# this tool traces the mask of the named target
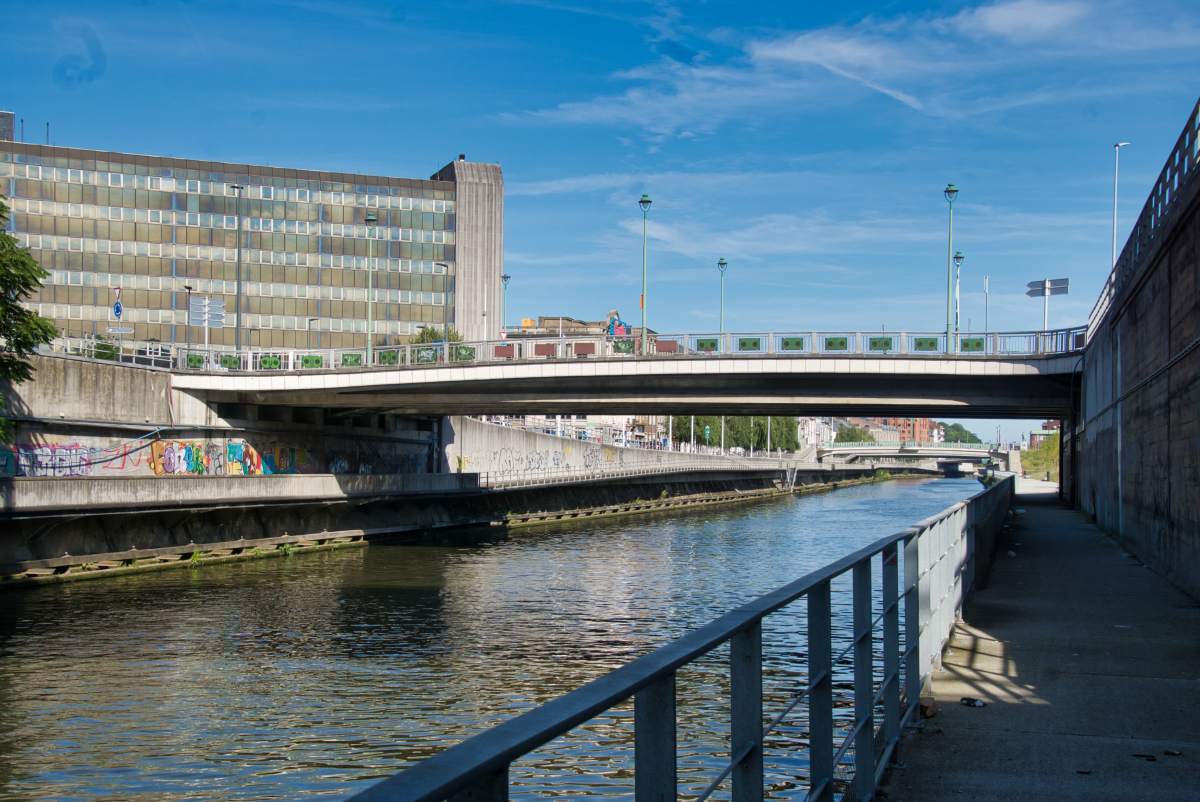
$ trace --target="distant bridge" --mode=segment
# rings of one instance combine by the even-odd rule
[[[989,458],[1008,462],[1008,451],[993,443],[930,442],[926,443],[910,442],[876,442],[834,443],[820,445],[816,451],[818,459],[822,461],[831,456],[845,456],[850,463],[861,457],[876,459],[882,457],[934,460],[941,463],[950,462],[976,462]]]
[[[648,414],[907,415],[963,417],[1061,417],[1070,406],[1086,330],[1078,328],[1044,332],[964,334],[947,339],[944,333],[821,332],[654,335],[644,355],[636,338],[596,336],[376,347],[369,367],[365,349],[315,350],[255,349],[239,352],[142,344],[126,345],[120,360],[170,370],[174,388],[215,403],[325,408],[331,414],[515,414],[540,413]],[[94,342],[64,339],[54,350],[84,356],[96,354]]]

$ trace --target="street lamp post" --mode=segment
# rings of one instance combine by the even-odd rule
[[[717,263],[720,273],[720,314],[719,318],[720,324],[720,332],[724,334],[724,278],[728,263],[723,257]]]
[[[647,228],[648,210],[653,202],[647,194],[643,194],[639,202],[639,206],[643,212],[643,291],[641,296],[642,318],[641,352],[644,357],[648,352],[647,335],[647,313],[646,306],[647,284]]]
[[[191,309],[190,302],[193,287],[189,285],[183,285],[187,293],[187,318],[186,343],[189,350],[190,350]]]
[[[374,248],[374,235],[377,219],[374,213],[368,209],[365,219],[369,241],[368,246],[369,250],[368,261],[367,315],[366,348],[366,363],[368,367],[373,366],[373,345],[372,341],[373,327],[373,308],[372,304],[374,292],[373,282],[374,262],[373,258]]]
[[[1117,200],[1119,157],[1119,148],[1132,144],[1127,142],[1120,142],[1115,144],[1114,149],[1114,192],[1113,215],[1112,256],[1112,266],[1115,267],[1117,259]]]
[[[728,264],[726,260],[722,257],[717,263],[720,273],[720,314],[719,318],[720,326],[720,333],[724,334],[724,282],[725,274]],[[722,454],[724,451],[724,442],[725,416],[721,415],[721,442]]]
[[[948,260],[947,313],[947,321],[946,334],[947,338],[946,349],[948,354],[953,351],[952,318],[953,292],[953,264],[952,260],[953,248],[953,204],[959,191],[951,182],[944,191],[944,195],[949,203],[949,219]]]
[[[501,331],[503,333],[506,326],[506,301],[507,287],[511,276],[504,273],[501,277],[503,285],[502,298],[502,308]]]
[[[234,190],[236,195],[237,231],[236,283],[235,344],[235,351],[241,351],[242,347],[243,311],[243,293],[242,252],[243,247],[242,232],[241,199],[245,185],[232,184],[227,185]]]
[[[965,256],[960,252],[956,252],[953,259],[956,270],[956,276],[954,293],[955,301],[954,329],[957,334],[960,327],[961,306],[960,297],[961,273],[961,265]]]
[[[312,323],[320,320],[316,317],[310,317],[306,319],[307,341],[307,349],[311,351],[312,345],[312,340],[311,336],[312,332]],[[319,331],[318,334],[318,350],[320,346],[319,337]]]
[[[450,326],[449,317],[450,317],[447,305],[443,304],[446,309],[444,313],[444,339],[446,352],[446,360],[449,361]],[[435,262],[435,266],[440,266],[448,271],[450,267],[448,263]],[[485,327],[485,340],[486,338],[486,329]],[[445,298],[445,293],[442,297]]]

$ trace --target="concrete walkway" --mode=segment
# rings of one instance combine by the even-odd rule
[[[932,686],[939,712],[902,744],[901,767],[892,771],[880,797],[892,802],[923,802],[941,800],[1143,800],[1193,802],[1200,799],[1200,605],[1148,569],[1078,513],[1059,504],[1053,483],[1018,479],[1016,508],[1025,510],[1002,537],[990,584],[972,597]],[[987,701],[983,708],[961,706],[964,695]]]

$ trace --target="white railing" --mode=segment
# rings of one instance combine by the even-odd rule
[[[43,350],[182,371],[297,372],[378,369],[556,360],[613,359],[655,360],[744,357],[905,357],[974,358],[1065,355],[1081,351],[1085,344],[1085,326],[1048,332],[966,333],[953,335],[948,352],[945,333],[816,332],[653,335],[648,341],[647,354],[641,354],[641,339],[621,336],[599,336],[507,339],[503,340],[376,346],[369,365],[366,348],[324,349],[253,348],[239,351],[217,347],[127,341],[119,342],[82,338],[59,338]]]
[[[1136,273],[1157,236],[1161,225],[1172,210],[1185,184],[1192,178],[1197,161],[1200,156],[1200,100],[1191,113],[1149,196],[1127,241],[1111,272],[1089,317],[1087,329],[1087,340],[1091,339],[1097,326],[1103,321],[1116,295]]]

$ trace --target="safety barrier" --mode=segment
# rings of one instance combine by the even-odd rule
[[[464,799],[491,802],[508,799],[510,763],[632,697],[635,800],[677,799],[676,672],[729,642],[729,701],[731,724],[728,762],[697,800],[706,800],[728,777],[734,802],[764,798],[764,740],[806,702],[808,742],[808,801],[869,800],[897,745],[903,728],[919,716],[917,701],[957,620],[965,594],[986,572],[999,528],[1011,500],[1014,479],[1010,476],[976,495],[895,535],[889,536],[740,607],[662,647],[563,696],[472,737],[351,797],[356,802],[434,802]],[[807,627],[802,636],[808,666],[806,680],[789,703],[766,722],[763,705],[763,619],[805,598]],[[848,573],[852,580],[852,634],[849,644],[835,656],[831,582]],[[835,681],[848,674],[852,678],[854,719],[835,746]],[[875,632],[882,629],[882,678],[875,681]]]

